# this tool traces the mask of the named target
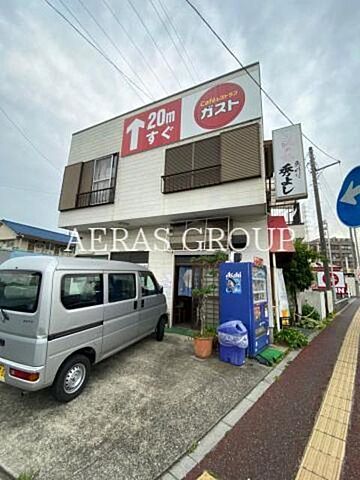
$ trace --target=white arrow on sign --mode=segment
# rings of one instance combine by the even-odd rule
[[[145,124],[145,122],[137,118],[135,118],[128,126],[126,132],[126,133],[131,135],[130,140],[130,150],[134,150],[137,148],[138,144],[139,130],[140,128],[144,128]]]
[[[348,187],[347,190],[340,200],[341,202],[353,205],[357,205],[357,201],[356,198],[360,193],[360,185],[354,187],[354,181],[351,181],[351,182]]]

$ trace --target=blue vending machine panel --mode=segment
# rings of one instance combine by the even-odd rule
[[[249,342],[248,355],[252,357],[256,356],[261,350],[269,344],[269,314],[267,288],[267,276],[266,267],[262,266],[256,266],[249,262],[239,263],[229,263],[220,264],[220,283],[219,287],[220,307],[220,323],[224,323],[231,320],[241,320],[247,328],[249,337]]]

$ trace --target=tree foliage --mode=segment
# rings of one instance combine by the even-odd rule
[[[291,261],[283,270],[286,284],[295,300],[296,293],[308,289],[312,283],[314,278],[310,263],[317,261],[318,256],[317,252],[311,247],[310,247],[300,239],[296,239],[294,243],[295,248],[295,252]]]

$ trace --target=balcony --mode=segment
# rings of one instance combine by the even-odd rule
[[[99,190],[95,190],[88,192],[78,194],[77,197],[76,208],[83,208],[93,206],[109,204],[114,203],[115,193],[115,187],[108,188]]]
[[[184,172],[171,174],[162,176],[162,193],[170,193],[177,192],[199,188],[221,184],[221,164],[212,166]]]

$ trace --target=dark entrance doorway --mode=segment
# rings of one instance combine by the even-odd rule
[[[196,298],[191,295],[194,288],[201,288],[215,283],[216,287],[213,295],[208,297],[206,305],[206,316],[208,325],[218,326],[219,317],[218,277],[218,275],[209,275],[208,270],[195,260],[200,256],[175,256],[175,263],[174,288],[173,317],[173,325],[187,328],[200,329],[200,324],[198,312],[198,302]]]

